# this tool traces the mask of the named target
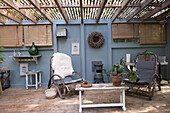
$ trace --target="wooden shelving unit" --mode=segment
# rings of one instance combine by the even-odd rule
[[[31,56],[27,55],[29,56],[11,56],[9,57],[13,57],[14,60],[19,64],[20,61],[35,61],[36,64],[38,64],[38,58],[42,56],[40,55]]]

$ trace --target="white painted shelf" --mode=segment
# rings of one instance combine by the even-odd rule
[[[40,55],[31,56],[27,55],[29,56],[10,56],[8,57],[13,57],[14,60],[19,64],[20,61],[35,61],[36,64],[38,64],[38,58],[42,56]]]

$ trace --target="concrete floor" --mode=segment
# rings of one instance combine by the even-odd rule
[[[20,88],[22,87],[18,88],[9,88],[4,91],[4,95],[0,95],[0,113],[27,113],[31,112],[36,113],[54,113],[52,112],[59,113],[78,113],[78,95],[70,96],[63,100],[58,97],[54,99],[46,99],[44,93],[46,87],[41,87],[37,90],[34,89],[36,88],[31,88],[27,90],[24,87]],[[162,91],[156,92],[154,97],[152,101],[148,101],[148,98],[141,96],[137,95],[137,96],[126,94],[126,105],[127,113],[170,113],[170,85],[166,85],[162,86]],[[119,92],[111,91],[86,91],[83,96],[84,98],[83,102],[86,103],[99,103],[104,102],[102,103],[113,102],[118,102],[119,100]],[[125,113],[123,112],[121,107],[110,107],[108,108],[87,108],[83,109],[83,113]]]

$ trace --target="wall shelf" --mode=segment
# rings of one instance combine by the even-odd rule
[[[9,56],[14,58],[13,59],[19,64],[19,62],[24,61],[35,61],[36,64],[38,64],[38,58],[42,56],[40,55],[31,56],[27,55],[29,56]]]

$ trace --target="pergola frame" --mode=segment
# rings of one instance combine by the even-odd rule
[[[19,5],[19,3],[17,3],[11,0],[2,0],[5,5],[0,5],[0,15],[2,15],[9,19],[13,20],[18,23],[21,24],[23,19],[18,17],[7,10],[12,9],[13,9],[17,12],[22,15],[29,20],[30,20],[35,24],[37,24],[39,19],[36,18],[40,16],[35,16],[27,11],[29,10],[27,9],[36,9],[42,16],[52,24],[55,19],[55,18],[52,17],[54,16],[57,18],[64,19],[67,25],[69,23],[68,20],[71,19],[75,19],[73,18],[79,19],[79,15],[81,19],[81,23],[83,24],[83,19],[88,19],[83,16],[86,15],[84,14],[89,15],[89,14],[94,15],[94,19],[96,19],[96,23],[98,23],[105,13],[108,15],[108,19],[110,18],[112,22],[114,22],[116,18],[120,18],[121,13],[122,14],[126,15],[125,18],[128,23],[132,18],[136,18],[136,17],[140,12],[144,12],[144,14],[141,18],[142,22],[143,21],[151,17],[155,14],[164,9],[170,6],[170,0],[166,0],[161,2],[154,3],[153,0],[140,0],[143,1],[142,3],[138,2],[134,2],[136,0],[133,0],[132,4],[132,0],[122,0],[122,2],[118,2],[121,0],[117,0],[117,4],[109,2],[109,0],[94,0],[94,2],[89,3],[85,3],[88,1],[86,0],[76,0],[78,4],[67,4],[62,2],[64,1],[60,0],[54,0],[55,3],[47,4],[45,5],[41,3],[37,0],[22,0],[29,2],[29,5]],[[169,15],[170,15],[169,11],[170,9],[167,10],[165,14],[161,14],[154,18],[157,20],[160,20],[167,17]],[[0,16],[0,21],[2,24],[6,24],[6,19],[2,18],[2,16]],[[149,7],[154,7],[154,9],[150,9],[149,13],[147,10],[145,9]],[[111,9],[115,9],[115,11],[109,12]],[[51,0],[43,0],[45,1],[52,2]],[[88,14],[87,11],[92,11]],[[127,8],[132,8],[135,10],[129,9]],[[55,12],[59,13],[57,14],[53,13]],[[89,20],[91,18],[87,16]],[[97,11],[97,13],[94,12]],[[128,11],[123,11],[126,10]]]

